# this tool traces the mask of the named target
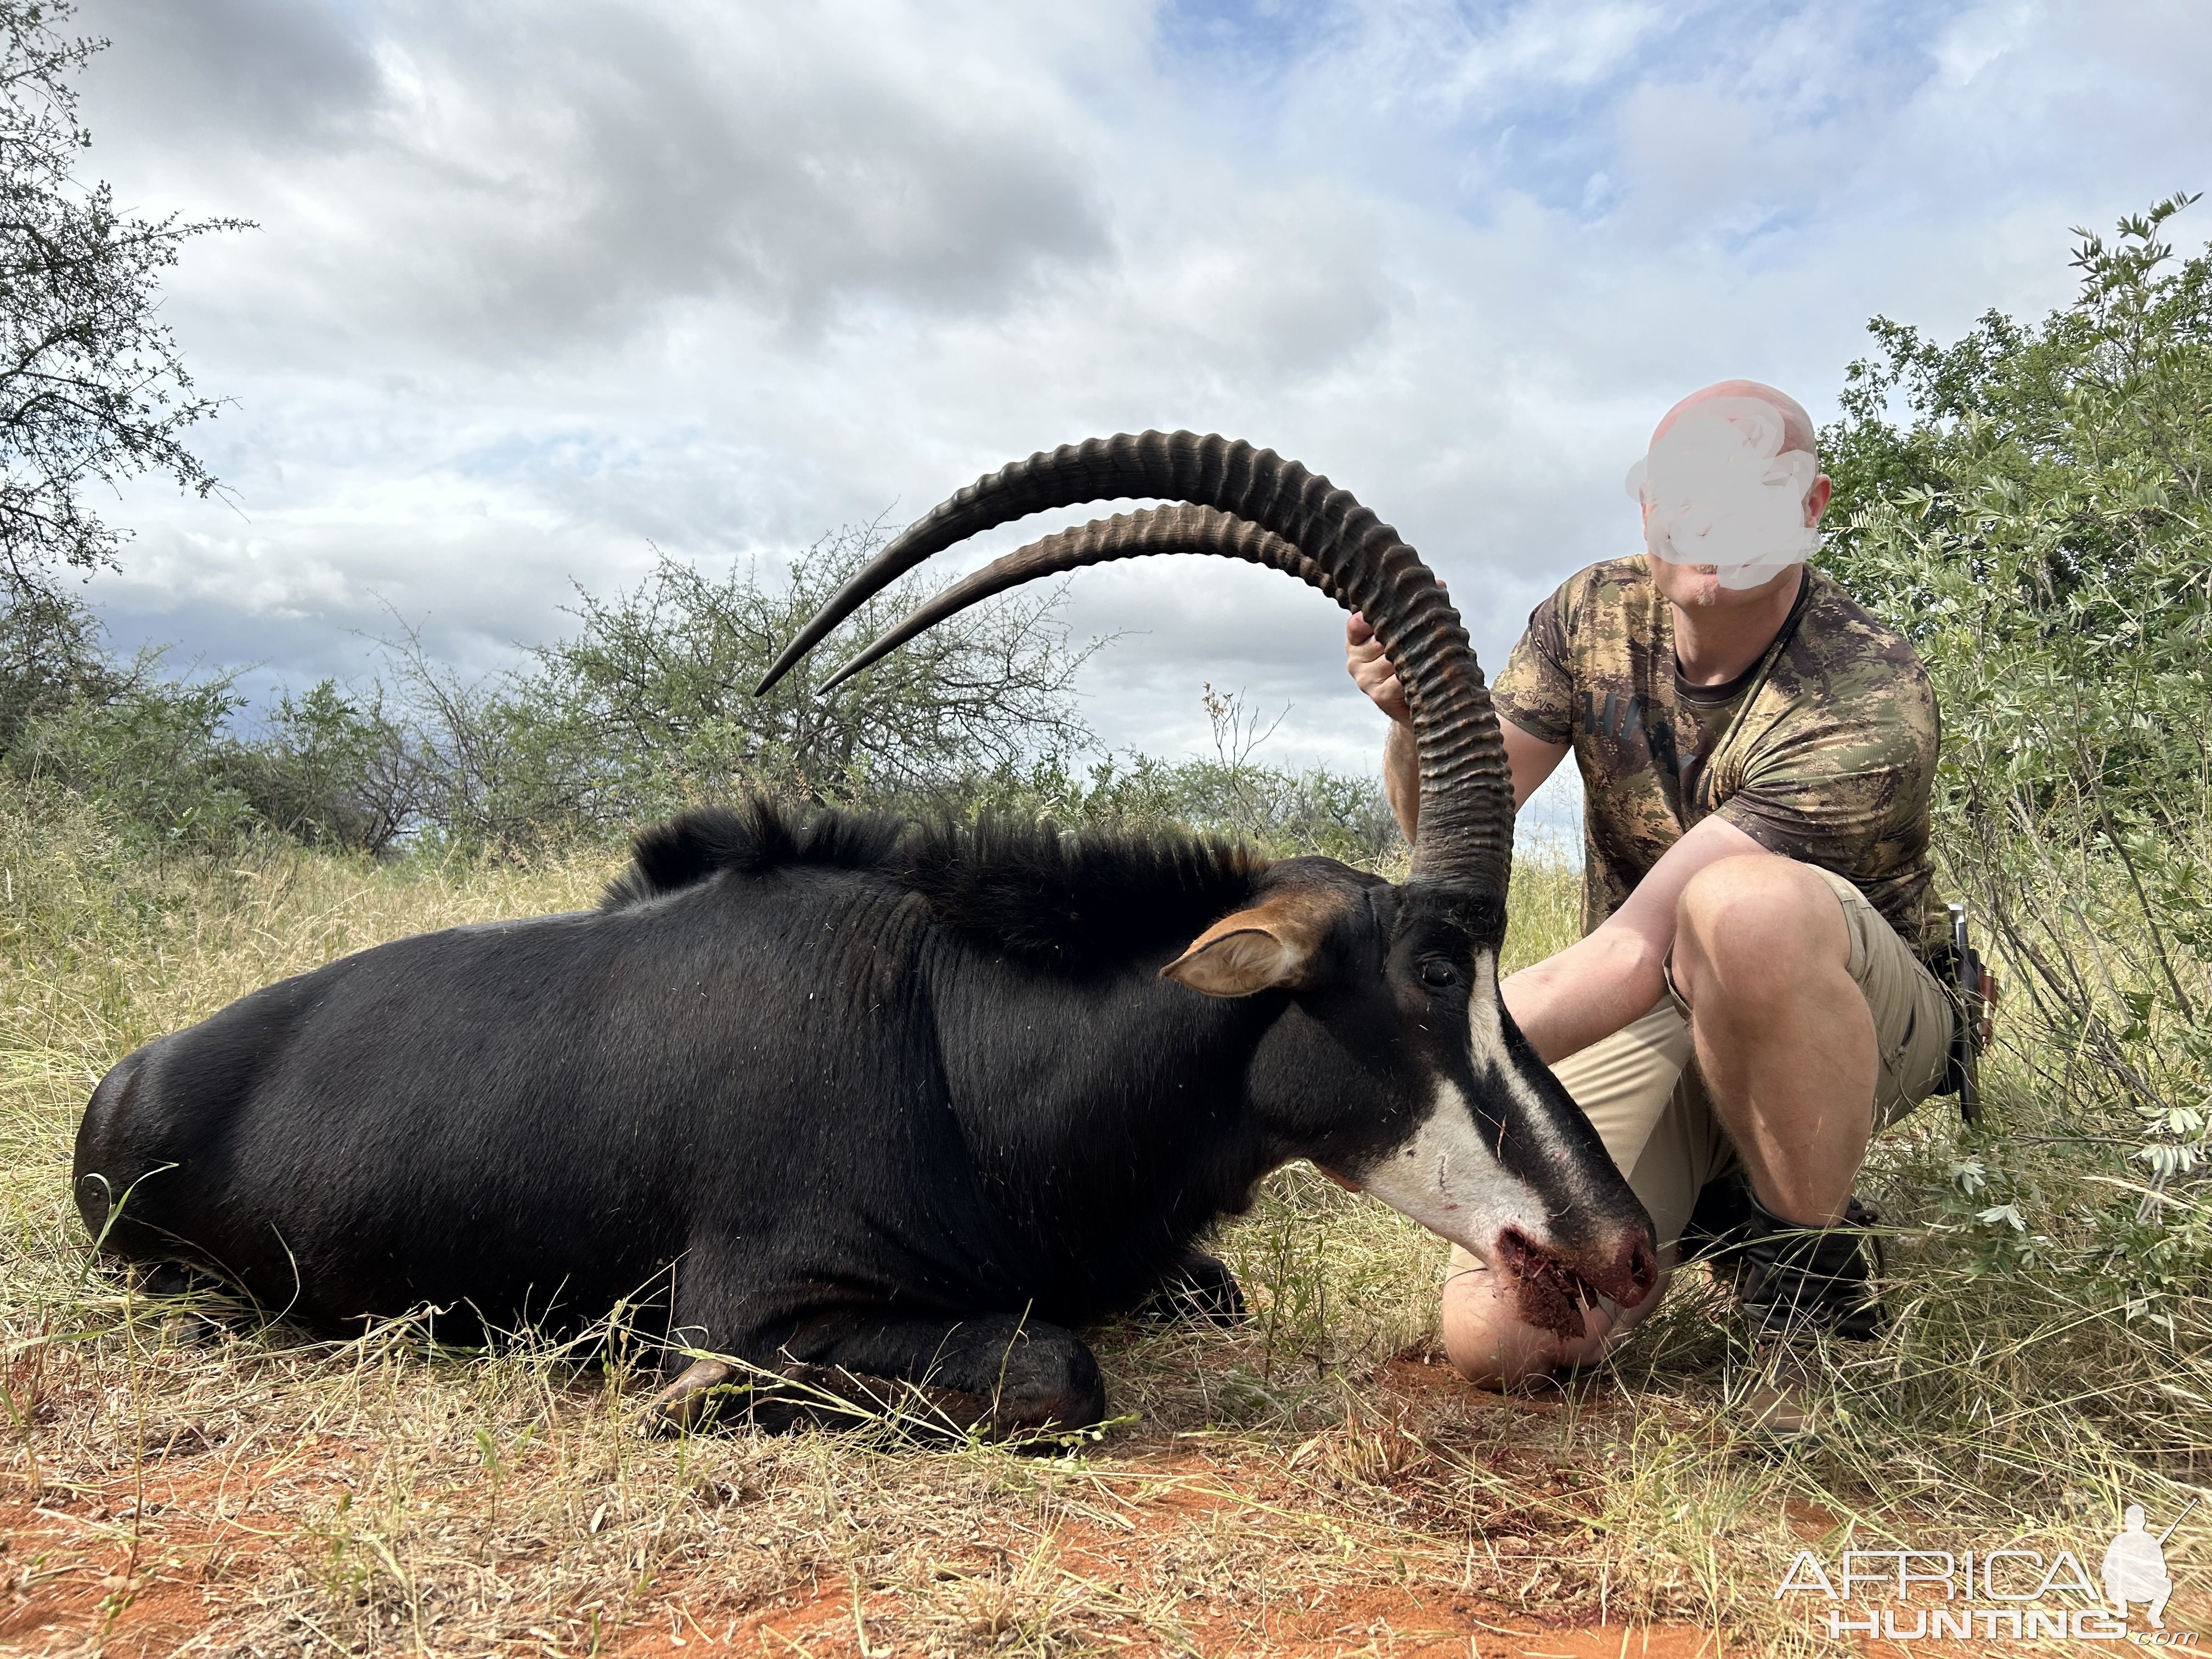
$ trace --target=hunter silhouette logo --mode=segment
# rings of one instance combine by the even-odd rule
[[[2102,1578],[2106,1595],[2124,1620],[2130,1602],[2148,1602],[2147,1618],[2154,1629],[2164,1629],[2162,1613],[2174,1586],[2166,1571],[2162,1546],[2198,1500],[2193,1499],[2165,1530],[2154,1538],[2145,1529],[2145,1510],[2142,1505],[2130,1505],[2124,1515],[2124,1529],[2108,1546],[2102,1562]]]
[[[2130,1605],[2142,1605],[2152,1632],[2164,1632],[2163,1613],[2175,1587],[2166,1568],[2164,1547],[2197,1502],[2193,1499],[2161,1533],[2148,1532],[2142,1505],[2130,1505],[2100,1563],[2101,1589],[2075,1552],[2064,1549],[2049,1559],[2039,1551],[2009,1548],[1962,1552],[1909,1549],[1846,1550],[1831,1570],[1809,1550],[1797,1553],[1774,1593],[1777,1601],[1797,1593],[1825,1597],[1826,1633],[1832,1638],[1857,1634],[1896,1641],[1913,1638],[2125,1641]],[[2136,1635],[2137,1643],[2194,1648],[2197,1633]]]

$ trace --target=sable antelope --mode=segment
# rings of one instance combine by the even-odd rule
[[[1096,1422],[1105,1404],[1093,1357],[1068,1327],[1132,1308],[1277,1165],[1306,1157],[1511,1274],[1530,1322],[1571,1334],[1598,1294],[1638,1304],[1656,1280],[1650,1222],[1587,1121],[1517,1032],[1498,997],[1513,812],[1498,726],[1459,618],[1417,555],[1346,492],[1272,453],[1213,436],[1146,432],[1066,447],[986,476],[907,529],[792,642],[763,690],[871,594],[933,554],[992,526],[1077,501],[1136,497],[1181,503],[1044,538],[946,590],[854,659],[848,674],[969,603],[1042,574],[1157,552],[1231,556],[1286,571],[1367,616],[1401,672],[1414,720],[1421,769],[1419,834],[1409,879],[1396,885],[1322,857],[1269,861],[1224,842],[1178,836],[1062,835],[1046,826],[933,825],[749,802],[649,830],[599,909],[404,939],[264,989],[121,1061],[94,1092],[76,1141],[76,1200],[109,1251],[214,1273],[313,1328],[437,1304],[450,1329],[590,1320],[657,1279],[665,1288],[646,1314],[672,1334],[663,1407],[680,1418],[706,1393],[771,1379],[750,1402],[763,1418],[801,1409],[772,1382],[917,1389],[956,1424],[1006,1435]]]

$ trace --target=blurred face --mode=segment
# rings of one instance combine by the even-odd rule
[[[1733,587],[1722,585],[1715,564],[1676,563],[1654,555],[1649,556],[1656,586],[1672,603],[1684,609],[1707,611],[1753,608],[1768,604],[1779,593],[1794,594],[1802,566],[1793,562],[1753,586]],[[1680,418],[1701,404],[1717,398],[1753,398],[1771,409],[1783,424],[1782,450],[1813,454],[1816,438],[1808,415],[1792,398],[1758,382],[1731,380],[1708,386],[1684,399],[1668,412],[1653,433],[1654,446]],[[1817,526],[1832,495],[1832,481],[1824,474],[1818,474],[1802,500],[1802,523],[1808,530]],[[1652,508],[1647,498],[1643,508],[1647,522]]]

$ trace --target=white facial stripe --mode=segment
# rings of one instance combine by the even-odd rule
[[[1507,1048],[1503,1030],[1502,1004],[1498,995],[1495,953],[1479,953],[1475,963],[1476,982],[1469,1001],[1470,1054],[1476,1077],[1493,1079],[1510,1097],[1517,1111],[1516,1127],[1537,1145],[1544,1161],[1557,1165],[1571,1164],[1577,1154],[1557,1133],[1550,1109]]]
[[[1469,999],[1470,1055],[1475,1074],[1480,1076],[1486,1070],[1503,1069],[1508,1059],[1498,985],[1496,953],[1486,951],[1478,953],[1474,961],[1474,981]]]
[[[1432,1109],[1413,1135],[1380,1164],[1361,1173],[1361,1184],[1382,1201],[1487,1262],[1498,1231],[1511,1226],[1538,1244],[1549,1239],[1549,1218],[1526,1184],[1504,1169],[1486,1141],[1463,1094],[1449,1079],[1439,1079]]]
[[[1552,1218],[1545,1204],[1523,1180],[1506,1170],[1460,1088],[1448,1079],[1438,1079],[1431,1109],[1414,1134],[1379,1165],[1362,1174],[1362,1185],[1384,1202],[1487,1261],[1498,1232],[1511,1227],[1537,1246],[1552,1241]],[[1478,953],[1469,1006],[1469,1052],[1474,1074],[1504,1091],[1513,1104],[1516,1133],[1534,1140],[1542,1161],[1556,1166],[1570,1165],[1577,1154],[1557,1133],[1551,1109],[1508,1048],[1498,995],[1496,954]]]

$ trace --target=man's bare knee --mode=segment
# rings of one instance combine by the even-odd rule
[[[1566,1367],[1595,1362],[1658,1301],[1664,1282],[1638,1310],[1624,1314],[1608,1304],[1585,1310],[1586,1331],[1581,1339],[1567,1340],[1522,1322],[1513,1303],[1501,1292],[1497,1277],[1486,1268],[1467,1268],[1455,1273],[1447,1279],[1440,1310],[1442,1334],[1448,1358],[1461,1374],[1477,1385],[1504,1392],[1553,1376]]]
[[[1446,1355],[1455,1370],[1470,1382],[1495,1391],[1508,1392],[1557,1372],[1559,1364],[1555,1344],[1547,1340],[1531,1341],[1529,1337],[1542,1339],[1545,1334],[1490,1324],[1445,1322],[1443,1334]]]
[[[1827,883],[1812,867],[1778,855],[1747,854],[1717,860],[1693,875],[1679,900],[1673,963],[1676,984],[1694,1008],[1700,995],[1725,985],[1736,998],[1787,994],[1799,973],[1843,965],[1849,961],[1850,939],[1840,905]]]

